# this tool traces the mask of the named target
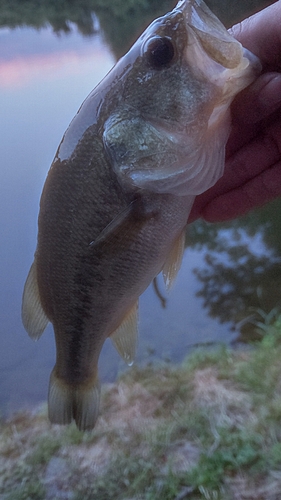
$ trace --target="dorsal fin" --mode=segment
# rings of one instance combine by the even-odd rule
[[[171,290],[170,289],[174,281],[181,266],[184,249],[185,243],[185,228],[180,235],[175,241],[166,261],[163,267],[162,272],[165,284],[167,290]]]
[[[138,335],[138,300],[124,318],[120,326],[110,336],[112,342],[117,351],[126,363],[130,366],[133,364],[135,357]]]
[[[40,299],[38,286],[37,281],[36,264],[35,260],[31,266],[31,267],[25,283],[22,302],[22,320],[24,327],[28,333],[30,337],[34,340],[38,340],[42,334],[46,327],[49,321],[42,307]]]

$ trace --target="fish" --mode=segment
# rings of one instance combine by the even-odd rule
[[[180,0],[172,11],[153,21],[129,50],[84,101],[65,133],[59,146],[43,187],[39,208],[37,248],[24,288],[22,303],[22,322],[30,337],[35,340],[39,339],[49,322],[53,325],[56,347],[56,362],[50,377],[48,399],[48,413],[51,423],[68,424],[74,420],[80,430],[93,430],[99,413],[100,387],[98,372],[99,355],[106,339],[110,338],[120,355],[129,366],[134,362],[138,337],[138,299],[155,277],[162,272],[166,286],[169,290],[181,266],[187,221],[195,197],[212,186],[224,172],[225,147],[231,127],[230,105],[236,94],[254,81],[261,69],[258,59],[235,40],[202,0]]]

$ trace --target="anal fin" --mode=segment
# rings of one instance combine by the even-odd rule
[[[73,419],[74,419],[79,430],[85,431],[93,429],[98,418],[100,397],[100,385],[97,377],[92,381],[84,386],[81,384],[77,386],[71,386],[60,380],[56,375],[54,369],[50,377],[48,401],[48,412],[50,423],[63,425],[71,423]]]
[[[165,285],[167,290],[171,290],[170,289],[176,277],[181,266],[182,260],[185,244],[185,228],[180,235],[175,241],[166,261],[163,267],[162,272],[164,280]]]
[[[111,334],[110,338],[113,344],[117,351],[126,363],[130,366],[133,364],[135,358],[138,335],[138,300],[126,315],[121,324],[115,332]]]
[[[42,307],[40,299],[38,286],[37,281],[36,264],[35,260],[31,266],[31,267],[25,283],[22,301],[22,320],[24,327],[28,333],[30,337],[34,340],[38,340],[42,334],[46,327],[49,321]]]

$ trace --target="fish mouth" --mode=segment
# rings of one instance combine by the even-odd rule
[[[184,17],[187,27],[195,32],[197,39],[201,41],[201,45],[209,57],[226,68],[231,69],[237,68],[241,63],[241,59],[245,57],[250,60],[250,63],[255,66],[257,71],[260,71],[260,65],[257,57],[253,56],[249,51],[245,51],[243,47],[227,30],[221,22],[213,13],[202,0],[180,0],[174,10],[180,10]]]
[[[226,68],[232,69],[237,67],[241,60],[243,50],[241,44],[232,37],[228,32],[225,27],[202,0],[180,0],[174,9],[180,10],[185,18],[186,26],[193,31],[196,37],[200,42],[202,47],[209,57]]]
[[[195,60],[199,71],[202,74],[215,84],[224,88],[224,94],[228,96],[232,93],[234,81],[235,94],[250,84],[261,71],[262,67],[258,58],[249,51],[244,48],[241,43],[232,36],[218,18],[216,17],[202,0],[180,0],[174,9],[181,12],[184,18],[189,41],[185,55],[186,62],[191,65]]]

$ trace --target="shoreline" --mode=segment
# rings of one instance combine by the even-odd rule
[[[168,364],[143,368],[133,367],[115,383],[103,385],[99,418],[94,431],[82,433],[74,426],[50,426],[46,416],[46,403],[30,411],[18,412],[1,422],[0,459],[0,498],[4,500],[24,500],[30,498],[37,500],[111,500],[156,500],[207,499],[230,500],[251,499],[278,500],[281,492],[281,433],[280,429],[281,406],[281,325],[279,321],[253,349],[238,350],[223,346],[213,349],[198,349],[179,366]]]

